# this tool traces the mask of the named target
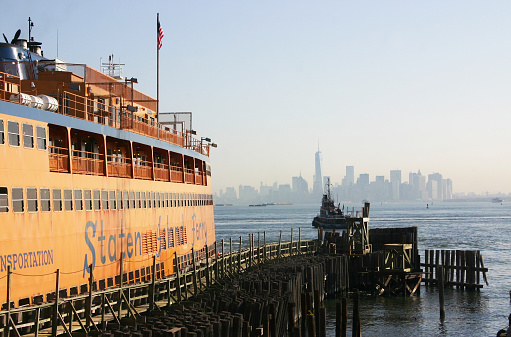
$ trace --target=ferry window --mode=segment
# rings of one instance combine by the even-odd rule
[[[123,195],[122,191],[117,191],[117,206],[119,210],[122,210],[123,208]]]
[[[135,204],[136,204],[135,199],[135,193],[134,191],[130,191],[130,208],[134,209],[136,207]]]
[[[111,191],[109,192],[110,200],[110,209],[116,210],[115,209],[117,208],[116,205],[115,191]]]
[[[165,205],[164,207],[168,208],[169,206],[169,193],[166,192],[165,195]]]
[[[4,136],[4,125],[3,120],[0,120],[0,144],[4,144],[5,143]]]
[[[156,194],[155,192],[151,192],[151,200],[153,204],[153,208],[156,208],[157,207]]]
[[[34,146],[33,127],[31,124],[24,124],[22,125],[23,133],[23,141],[24,147],[29,148],[33,148]]]
[[[73,209],[72,190],[68,189],[64,189],[64,209],[67,211],[72,211]]]
[[[136,208],[141,208],[142,205],[141,204],[140,192],[138,190],[136,193]]]
[[[130,207],[130,201],[128,191],[125,191],[123,192],[124,196],[124,207],[125,209],[129,209]]]
[[[91,190],[84,190],[84,197],[85,201],[84,202],[84,206],[85,210],[89,210],[88,211],[92,210],[92,199]]]
[[[27,207],[29,212],[36,212],[39,210],[38,209],[37,188],[27,188]]]
[[[101,193],[102,204],[102,208],[103,210],[107,210],[109,209],[108,200],[108,191],[104,190],[102,190]]]
[[[20,144],[19,130],[19,126],[18,122],[10,121],[8,121],[8,132],[9,144],[15,146],[19,146]]]
[[[21,188],[12,188],[12,201],[13,211],[16,212],[24,212],[24,206],[23,189]]]
[[[41,211],[45,212],[49,212],[51,210],[50,201],[50,190],[45,188],[41,188],[40,191]]]
[[[59,189],[53,189],[53,207],[54,211],[62,211],[62,205],[61,190]]]
[[[161,206],[161,200],[160,196],[161,196],[159,192],[156,192],[155,197],[156,195],[155,203],[155,207],[156,207],[160,208]]]
[[[141,192],[141,198],[142,204],[142,208],[146,208],[146,196],[145,192]]]
[[[174,193],[169,193],[169,207],[174,207]]]
[[[8,202],[8,191],[7,187],[0,187],[0,213],[4,213],[9,211]]]
[[[152,207],[152,203],[151,192],[147,192],[147,207],[150,208]]]
[[[75,189],[74,192],[75,205],[75,209],[79,211],[83,210],[83,209],[82,190],[78,189]]]
[[[46,150],[46,128],[44,127],[37,126],[36,129],[37,144],[37,148],[41,150]]]
[[[98,190],[93,190],[93,196],[94,210],[100,210],[101,208],[101,204],[100,191]]]

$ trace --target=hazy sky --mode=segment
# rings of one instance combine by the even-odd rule
[[[58,31],[58,57],[70,63],[86,63],[96,68],[111,54],[125,64],[124,76],[138,78],[137,88],[156,98],[156,13],[160,12],[160,21],[165,33],[160,54],[160,111],[193,111],[193,127],[200,136],[210,137],[219,145],[211,154],[214,192],[227,186],[291,183],[291,177],[301,174],[312,185],[314,154],[319,146],[323,154],[323,174],[332,176],[332,182],[340,182],[348,165],[355,165],[355,174],[369,173],[371,182],[377,174],[389,178],[389,170],[401,168],[404,181],[408,180],[408,173],[420,169],[423,174],[438,172],[453,180],[453,192],[511,192],[511,1],[339,1],[268,0],[196,1],[25,1],[22,6],[16,1],[6,1],[2,6],[1,31],[10,39],[18,28],[23,28],[22,37],[27,38],[28,16],[34,21],[33,37],[42,42],[46,58],[56,57]]]

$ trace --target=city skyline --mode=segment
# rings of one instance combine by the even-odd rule
[[[511,165],[510,132],[511,46],[507,38],[511,35],[511,2],[500,0],[490,2],[460,1],[399,2],[388,0],[373,2],[333,1],[246,1],[224,0],[212,2],[155,1],[102,1],[74,2],[72,7],[53,0],[44,3],[51,11],[38,10],[40,1],[26,0],[21,7],[15,2],[5,2],[4,9],[9,15],[2,20],[1,30],[9,39],[21,27],[21,38],[27,38],[28,16],[33,22],[32,37],[41,42],[45,56],[73,63],[85,63],[96,68],[113,53],[116,62],[124,63],[123,76],[137,78],[136,89],[156,97],[156,13],[165,33],[160,51],[160,112],[193,112],[193,127],[199,137],[208,137],[219,146],[211,151],[212,188],[216,192],[228,186],[270,184],[276,181],[288,181],[299,173],[312,185],[315,172],[313,159],[319,143],[323,156],[322,175],[336,177],[349,164],[372,177],[398,169],[406,175],[410,172],[439,172],[455,181],[454,192],[511,193],[511,181],[508,177]],[[90,22],[92,17],[95,23],[84,28],[76,22]]]
[[[451,179],[437,172],[423,175],[420,170],[408,174],[408,181],[402,180],[402,171],[393,169],[389,173],[390,179],[386,179],[384,175],[376,175],[372,181],[368,173],[360,173],[356,179],[352,179],[354,175],[354,166],[346,166],[346,172],[340,183],[325,175],[322,183],[324,192],[328,183],[330,183],[332,194],[336,196],[337,202],[358,202],[363,199],[371,202],[390,201],[422,200],[441,201],[453,199],[453,183]],[[244,185],[226,187],[225,192],[223,189],[214,195],[216,204],[231,203],[237,204],[250,203],[316,203],[321,199],[315,186],[309,188],[308,182],[300,175],[291,178],[292,184],[275,182],[270,185],[260,183],[258,190],[256,186]],[[457,194],[464,197],[464,194]]]

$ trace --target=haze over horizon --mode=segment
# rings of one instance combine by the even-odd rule
[[[100,60],[114,54],[115,60],[124,63],[124,77],[138,77],[138,89],[156,98],[156,13],[160,13],[160,19],[165,35],[160,53],[160,111],[193,111],[193,127],[199,136],[209,137],[219,146],[210,152],[214,193],[228,186],[291,183],[291,177],[301,174],[311,185],[314,172],[314,154],[319,147],[323,155],[323,174],[331,176],[333,182],[341,182],[347,164],[355,167],[355,174],[368,173],[372,182],[377,174],[389,178],[389,170],[400,169],[405,182],[409,172],[438,173],[453,180],[453,192],[510,193],[511,143],[511,61],[511,1],[447,1],[410,2],[396,1],[233,1],[112,1],[63,2],[29,0],[20,5],[13,1],[5,3],[1,30],[10,40],[18,28],[22,29],[21,38],[28,38],[28,16],[34,21],[32,36],[43,43],[44,56],[51,58],[57,56],[68,63],[85,63],[99,70]]]

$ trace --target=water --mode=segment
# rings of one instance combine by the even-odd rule
[[[418,226],[420,255],[424,255],[424,249],[455,249],[480,250],[484,258],[485,266],[489,269],[488,278],[491,286],[485,286],[480,292],[446,289],[445,294],[446,317],[442,322],[439,317],[438,296],[437,288],[428,288],[422,285],[420,297],[404,298],[365,298],[361,299],[362,334],[366,336],[495,336],[498,330],[507,326],[508,316],[511,311],[510,295],[511,285],[510,251],[511,243],[511,203],[495,204],[488,202],[441,202],[430,204],[426,209],[426,202],[396,203],[371,204],[369,228],[378,228]],[[277,242],[282,231],[283,241],[289,241],[293,227],[293,240],[298,240],[298,228],[300,228],[302,240],[317,238],[317,232],[311,225],[312,218],[316,215],[319,209],[318,205],[278,205],[262,207],[243,207],[239,206],[215,207],[216,241],[233,239],[233,249],[237,249],[240,235],[248,245],[248,235],[254,233],[256,242],[258,232],[262,233],[266,231],[267,242]],[[327,301],[327,311],[328,336],[335,336],[335,301]],[[357,204],[356,209],[362,206]]]

